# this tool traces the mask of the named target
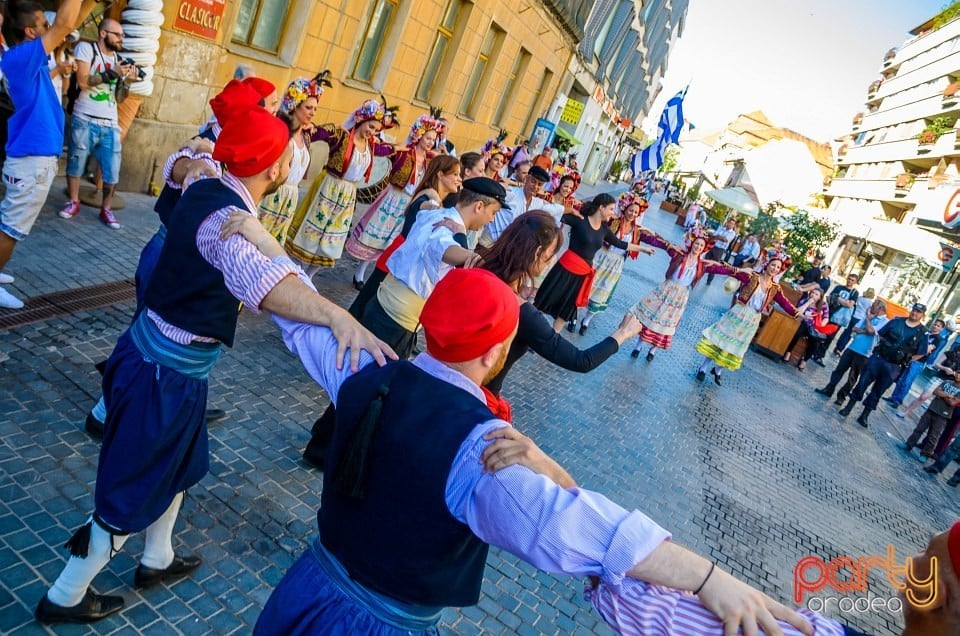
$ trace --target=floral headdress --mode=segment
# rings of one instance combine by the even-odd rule
[[[439,136],[443,131],[443,124],[431,115],[421,115],[414,123],[411,127],[410,132],[406,141],[406,146],[412,146],[418,143],[423,136],[429,131],[436,131]]]
[[[574,183],[574,191],[576,191],[581,183],[581,176],[579,172],[565,165],[557,164],[551,176],[551,181],[555,189],[559,187],[560,182],[564,177],[568,176],[572,178]],[[621,210],[624,208],[617,208]]]
[[[645,200],[640,196],[628,191],[623,193],[618,200],[618,210],[621,214],[629,207],[635,203],[639,208],[639,213],[642,214],[648,206]]]
[[[489,159],[491,157],[496,154],[502,155],[508,162],[512,155],[512,150],[506,146],[503,142],[508,135],[507,131],[500,128],[497,138],[492,140],[487,141],[482,150],[482,154]]]
[[[767,250],[766,259],[767,264],[773,259],[780,260],[782,264],[781,272],[784,272],[788,270],[792,264],[792,260],[789,254],[783,250],[771,250]]]
[[[684,237],[684,241],[685,247],[689,250],[696,239],[703,239],[705,242],[705,247],[700,257],[705,257],[706,255],[712,247],[715,241],[701,226],[695,225],[688,230]]]
[[[347,130],[352,130],[364,122],[374,120],[383,122],[386,114],[386,110],[382,102],[375,100],[365,100],[347,119],[343,124],[343,128]]]
[[[306,78],[301,77],[293,79],[285,90],[281,102],[280,109],[282,113],[290,114],[301,104],[311,97],[317,99],[322,95],[323,91],[322,86]]]

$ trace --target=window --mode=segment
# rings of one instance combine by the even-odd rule
[[[279,51],[279,47],[289,8],[292,3],[285,0],[241,0],[232,36],[233,41],[251,47],[275,53]]]
[[[534,123],[534,119],[538,112],[540,102],[543,94],[546,90],[552,80],[553,72],[548,69],[544,69],[544,73],[540,83],[534,93],[531,99],[530,109],[524,122],[523,127],[524,134],[532,133],[531,124]]]
[[[496,125],[501,126],[506,118],[507,111],[514,101],[516,96],[517,80],[523,77],[531,57],[529,52],[521,48],[508,78],[494,115],[493,122]]]
[[[467,3],[462,0],[451,0],[438,28],[430,55],[416,92],[416,98],[428,102],[434,97],[434,84],[445,58],[447,52],[453,48],[452,43],[457,29],[458,21],[461,15],[468,12],[463,9]]]
[[[376,69],[384,44],[388,37],[395,17],[397,13],[399,0],[376,0],[366,27],[352,75],[355,79],[365,82],[370,82]]]
[[[460,107],[460,114],[471,118],[475,117],[477,106],[476,95],[482,91],[484,86],[489,80],[489,69],[493,66],[491,62],[499,48],[504,32],[496,24],[492,23],[483,40],[478,56],[464,92]]]
[[[601,52],[604,47],[617,12],[615,7],[611,7],[610,12],[596,37],[594,44],[594,53],[598,60],[601,56]]]

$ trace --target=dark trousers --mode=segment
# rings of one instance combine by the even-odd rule
[[[823,340],[814,336],[812,328],[806,322],[802,322],[787,348],[788,354],[802,340],[806,340],[807,346],[801,360],[805,361],[810,360],[818,349],[819,343]]]
[[[369,277],[350,306],[348,312],[359,321],[363,319],[364,311],[371,300],[375,298],[381,283],[385,280],[387,273],[375,267],[373,272]]]
[[[943,471],[948,466],[950,462],[960,458],[960,436],[958,434],[944,452],[939,455],[933,467],[939,472]]]
[[[407,330],[398,324],[384,311],[377,298],[374,296],[365,303],[361,324],[395,350],[400,360],[405,360],[412,354],[416,346],[417,334]],[[311,437],[303,454],[316,464],[323,464],[326,453],[333,436],[335,421],[335,406],[331,403],[320,417],[314,423],[311,430]]]
[[[868,361],[867,357],[853,351],[845,351],[838,362],[837,366],[831,375],[830,380],[825,390],[832,395],[838,384],[843,380],[845,374],[847,374],[846,381],[837,393],[837,401],[841,403],[856,385],[859,379],[863,369]]]
[[[852,402],[863,401],[864,408],[872,411],[876,409],[882,396],[896,381],[901,371],[901,367],[897,364],[885,361],[877,354],[873,354],[867,362],[856,386],[849,396]]]
[[[725,256],[728,248],[721,248],[715,246],[709,251],[708,256],[709,259],[717,262],[724,262]],[[711,284],[716,274],[710,273],[707,277],[707,285]]]
[[[934,456],[937,444],[947,424],[949,418],[935,413],[929,407],[921,417],[916,427],[906,441],[907,445],[911,447],[915,447],[919,444],[921,436],[926,432],[926,439],[921,450],[921,454],[929,458]]]
[[[853,329],[857,321],[858,320],[852,317],[850,321],[839,337],[836,344],[835,349],[836,352],[841,353],[845,350],[853,336]]]

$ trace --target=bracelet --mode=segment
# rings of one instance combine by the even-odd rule
[[[697,589],[693,591],[693,595],[697,595],[700,593],[715,570],[716,564],[715,562],[711,562],[711,566],[706,576],[702,582]]]

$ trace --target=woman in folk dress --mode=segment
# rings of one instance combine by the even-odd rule
[[[605,243],[594,259],[595,278],[589,299],[586,314],[581,323],[579,330],[580,336],[585,334],[593,317],[597,314],[605,311],[620,279],[628,253],[615,246]],[[643,229],[640,216],[642,199],[628,192],[621,195],[618,201],[619,216],[610,222],[610,229],[620,239],[637,244],[644,240],[644,235],[650,233]],[[638,252],[628,254],[630,258],[637,259]]]
[[[285,121],[290,128],[294,146],[294,152],[287,180],[276,192],[264,198],[259,207],[260,219],[266,230],[283,245],[291,221],[299,201],[299,184],[305,177],[310,165],[310,154],[309,150],[311,135],[307,132],[317,108],[319,98],[322,94],[324,85],[331,85],[323,73],[310,80],[303,78],[296,78],[288,85],[281,101],[278,117]]]
[[[317,176],[306,198],[297,209],[289,230],[285,247],[290,256],[311,276],[322,267],[332,267],[341,256],[355,208],[357,183],[369,181],[374,156],[392,156],[395,151],[392,145],[377,142],[375,136],[381,129],[387,112],[381,101],[367,100],[340,126],[328,123],[316,129],[311,136],[312,141],[323,140],[330,148],[325,172]]]
[[[730,268],[729,275],[740,281],[741,286],[735,297],[735,305],[716,323],[704,330],[702,337],[695,348],[705,357],[696,374],[698,382],[703,380],[709,367],[717,385],[721,385],[721,369],[735,370],[741,367],[744,356],[759,326],[761,315],[771,309],[775,302],[789,315],[798,318],[798,311],[783,294],[777,279],[787,269],[788,256],[778,253],[770,256],[764,271],[760,273]]]
[[[346,244],[346,252],[361,262],[353,277],[354,287],[361,288],[370,264],[375,262],[395,237],[403,223],[404,213],[425,172],[427,163],[434,155],[432,149],[443,127],[439,121],[428,115],[422,115],[412,126],[404,147],[394,154],[388,180],[388,186],[373,203],[353,230]]]

